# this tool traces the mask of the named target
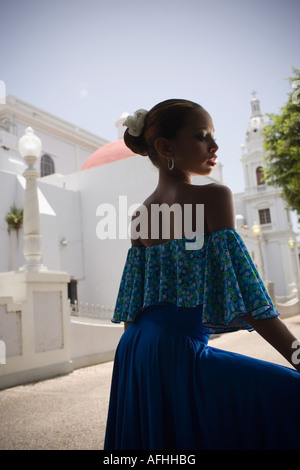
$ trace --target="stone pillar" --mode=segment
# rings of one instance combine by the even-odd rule
[[[31,271],[0,273],[0,306],[5,301],[6,309],[0,309],[0,319],[2,327],[0,333],[0,339],[7,345],[6,363],[0,366],[0,390],[4,388],[38,380],[42,380],[59,375],[68,373],[74,370],[70,355],[70,312],[67,294],[67,287],[70,276],[66,273],[47,270],[43,272]]]
[[[266,287],[269,294],[273,302],[275,303],[275,295],[274,282],[272,281],[266,281]]]

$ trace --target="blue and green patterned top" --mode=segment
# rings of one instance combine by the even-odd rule
[[[179,307],[193,307],[202,306],[202,323],[209,333],[215,333],[233,331],[243,329],[253,330],[243,319],[243,315],[251,312],[254,318],[263,319],[279,315],[251,258],[245,244],[236,229],[229,228],[215,231],[205,235],[202,248],[197,250],[186,249],[186,238],[173,240],[162,244],[149,247],[139,246],[133,246],[129,249],[121,280],[112,322],[118,323],[122,321],[133,322],[140,311],[151,305],[162,303],[171,303]]]

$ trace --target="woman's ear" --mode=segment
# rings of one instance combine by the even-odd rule
[[[173,156],[173,151],[169,140],[165,138],[161,137],[158,137],[155,141],[155,148],[157,153],[162,157],[167,158],[165,157],[169,158]]]

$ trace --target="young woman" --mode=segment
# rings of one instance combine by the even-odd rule
[[[135,231],[127,256],[112,322],[124,321],[126,329],[116,350],[104,449],[188,450],[196,449],[299,449],[300,393],[300,366],[292,363],[296,339],[280,320],[276,309],[235,226],[235,212],[232,194],[228,187],[215,183],[202,186],[192,185],[192,177],[196,175],[209,175],[217,160],[218,146],[214,138],[214,128],[211,116],[198,104],[185,100],[167,100],[157,105],[148,112],[140,110],[126,120],[125,144],[137,154],[148,156],[159,171],[158,187],[145,201],[147,229],[138,237]],[[240,329],[256,330],[291,363],[291,367],[285,367],[207,346],[210,333],[235,331]],[[170,220],[168,237],[162,231],[163,220],[154,221],[151,206],[179,204],[182,213],[181,228],[173,216]],[[197,207],[204,204],[204,231],[203,242],[197,250],[186,244],[184,221],[189,221],[192,231],[197,232]],[[153,225],[159,232],[153,237]],[[132,222],[143,212],[137,211]],[[187,207],[191,207],[193,212],[186,214]],[[177,237],[179,227],[183,237]]]

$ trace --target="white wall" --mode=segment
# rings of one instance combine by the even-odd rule
[[[82,236],[82,230],[81,221],[82,217],[81,210],[81,199],[80,192],[62,188],[48,184],[42,178],[38,184],[40,191],[53,211],[53,215],[42,211],[40,203],[42,245],[43,257],[42,262],[48,269],[65,271],[69,273],[71,277],[78,279],[84,278],[83,265]],[[67,243],[66,247],[61,244],[63,238]]]
[[[72,360],[72,364],[74,368],[82,367],[113,360],[116,347],[124,330],[123,324],[114,324],[95,319],[75,317],[71,317],[70,322],[70,353]]]

